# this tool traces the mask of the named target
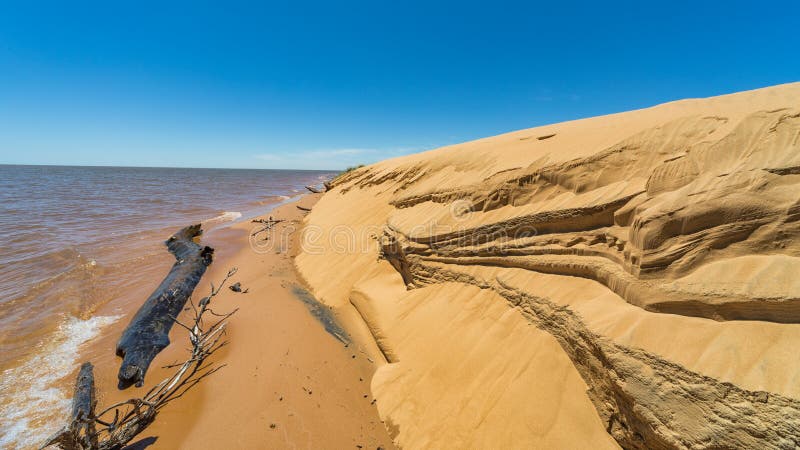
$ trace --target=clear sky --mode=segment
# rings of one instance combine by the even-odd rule
[[[429,1],[221,2],[5,1],[0,6],[0,163],[335,169],[538,125],[638,108],[681,98],[709,96],[800,80],[800,1],[602,1],[580,2]]]

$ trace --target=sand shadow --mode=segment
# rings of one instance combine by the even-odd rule
[[[158,438],[154,436],[150,436],[139,440],[135,442],[124,447],[122,450],[143,450],[152,445],[156,442]]]

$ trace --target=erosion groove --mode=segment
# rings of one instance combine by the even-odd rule
[[[795,175],[800,174],[800,166],[791,166],[793,167],[774,168],[770,168],[764,169],[771,173],[783,176],[784,175]]]
[[[650,311],[708,318],[715,320],[760,320],[781,323],[800,323],[800,298],[783,298],[779,299],[706,292],[700,294],[668,288],[656,279],[645,279],[632,275],[621,267],[615,254],[608,250],[608,242],[616,243],[602,234],[594,236],[593,242],[603,244],[599,250],[590,247],[534,246],[497,246],[478,249],[463,249],[448,247],[421,247],[412,243],[404,236],[388,228],[383,238],[383,256],[402,274],[405,284],[413,284],[415,272],[424,269],[426,262],[432,262],[459,265],[475,265],[517,268],[550,274],[587,278],[599,282],[631,304]],[[576,240],[586,241],[579,237],[571,239],[571,244]]]
[[[456,200],[467,199],[470,197],[469,191],[457,188],[452,190],[430,192],[422,194],[414,195],[402,198],[392,202],[392,205],[398,208],[405,208],[426,202],[444,203],[448,203]]]
[[[757,448],[791,449],[800,444],[800,401],[764,391],[749,391],[688,370],[645,351],[617,344],[588,330],[579,317],[568,308],[516,288],[499,277],[494,280],[484,280],[465,273],[438,267],[427,266],[414,268],[416,287],[434,283],[457,282],[494,290],[531,322],[557,339],[589,387],[588,394],[611,435],[625,448],[647,449],[702,448]]]
[[[437,248],[457,247],[480,242],[486,242],[501,239],[517,238],[526,237],[538,234],[589,230],[614,225],[614,212],[629,202],[637,193],[603,204],[590,206],[549,211],[517,217],[501,222],[478,226],[474,228],[439,234],[407,237],[412,241],[433,246]]]
[[[589,395],[601,416],[608,424],[608,432],[625,448],[762,448],[791,449],[798,445],[800,433],[800,402],[765,392],[753,392],[692,372],[644,351],[615,344],[588,331],[579,318],[567,308],[556,305],[543,298],[535,297],[504,284],[498,279],[496,290],[513,305],[520,307],[522,314],[542,329],[552,334],[560,343],[590,387]]]
[[[457,258],[421,257],[419,262],[430,261],[461,265],[481,265],[523,269],[550,274],[588,278],[601,283],[630,303],[649,311],[707,318],[717,320],[761,320],[782,323],[795,323],[800,321],[800,299],[794,298],[777,301],[769,299],[724,295],[703,294],[699,295],[686,292],[675,292],[660,288],[652,282],[638,279],[621,270],[615,265],[597,257],[572,258],[557,255],[547,258],[503,257]]]

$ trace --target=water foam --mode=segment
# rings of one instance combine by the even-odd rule
[[[70,394],[54,385],[65,373],[69,373],[77,368],[76,354],[80,346],[97,336],[102,328],[118,320],[121,316],[99,316],[84,320],[72,317],[64,320],[48,345],[39,345],[35,355],[18,366],[4,371],[0,383],[0,391],[3,395],[0,399],[0,448],[36,448],[51,434],[63,425],[70,411]]]
[[[206,223],[213,222],[225,222],[234,221],[242,217],[242,213],[234,211],[227,211],[222,214],[213,218],[204,221],[202,221]]]

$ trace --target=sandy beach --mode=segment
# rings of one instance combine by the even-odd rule
[[[259,226],[248,221],[204,236],[203,243],[216,247],[215,259],[197,289],[205,293],[210,282],[219,283],[231,267],[239,269],[230,283],[239,282],[248,293],[236,293],[225,288],[215,300],[217,312],[240,309],[230,320],[228,334],[230,344],[214,355],[213,360],[226,366],[193,388],[183,397],[160,412],[155,422],[133,442],[141,448],[359,448],[393,448],[391,440],[378,415],[369,384],[376,366],[374,352],[357,333],[348,333],[344,342],[328,332],[323,324],[310,310],[323,309],[317,316],[334,319],[347,331],[347,315],[340,316],[335,310],[315,304],[294,270],[292,260],[297,251],[297,240],[304,213],[291,203],[279,207],[268,215],[285,220],[275,227],[274,246],[253,251],[248,236]],[[123,318],[88,349],[83,359],[94,362],[100,406],[141,394],[145,388],[116,389],[116,375],[120,360],[112,353],[118,337],[129,319]],[[188,342],[185,329],[175,326],[170,333],[171,345],[155,359],[146,377],[145,387],[152,385],[169,374],[162,366],[184,358]],[[310,193],[296,203],[309,208],[319,196]],[[172,257],[165,251],[165,261]]]
[[[256,224],[244,222],[204,236],[203,242],[218,249],[214,262],[197,289],[204,290],[234,266],[244,294],[225,291],[215,300],[217,311],[240,309],[230,322],[229,345],[213,357],[226,366],[164,410],[138,440],[139,448],[632,448],[738,447],[787,448],[800,432],[800,363],[793,355],[800,339],[799,286],[793,275],[800,266],[798,195],[800,156],[800,83],[723,96],[669,103],[642,110],[534,128],[390,160],[350,171],[335,179],[326,193],[303,196],[299,203],[308,213],[288,203],[268,214],[281,221],[268,241],[251,238]],[[85,357],[96,363],[101,405],[138,392],[117,390],[114,344],[127,320],[120,320]],[[156,368],[183,358],[185,332],[177,326],[171,333],[172,346],[157,356],[145,383],[150,386],[167,373]]]

